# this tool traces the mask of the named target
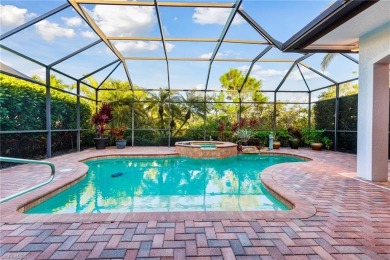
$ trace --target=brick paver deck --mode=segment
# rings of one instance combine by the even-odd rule
[[[107,149],[103,151],[89,150],[78,153],[56,157],[48,160],[55,163],[58,174],[54,181],[47,186],[1,205],[0,244],[0,255],[1,259],[156,259],[334,259],[390,259],[390,182],[374,183],[356,178],[356,155],[325,151],[317,152],[306,149],[293,150],[283,149],[277,152],[294,154],[311,158],[311,162],[282,164],[269,167],[261,175],[264,184],[294,204],[295,208],[282,214],[269,212],[169,213],[138,213],[34,215],[28,215],[15,211],[21,206],[83,176],[87,170],[87,166],[77,161],[96,156],[134,154],[174,154],[174,148],[158,147],[144,147],[121,150]],[[1,174],[1,198],[44,180],[49,174],[48,167],[23,165],[3,170]]]

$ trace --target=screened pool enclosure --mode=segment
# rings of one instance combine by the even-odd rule
[[[302,49],[293,47],[294,36],[317,17],[340,10],[349,3],[342,1],[284,2],[239,0],[210,2],[200,1],[188,2],[84,0],[63,1],[4,1],[2,9],[19,21],[3,22],[1,40],[1,80],[2,88],[1,156],[21,156],[27,153],[43,153],[48,157],[63,150],[79,150],[90,145],[95,132],[90,122],[91,116],[103,102],[111,103],[114,108],[114,126],[125,126],[129,145],[172,145],[175,141],[189,139],[205,140],[221,138],[221,126],[226,132],[224,138],[229,138],[231,125],[243,119],[256,119],[256,130],[270,131],[290,127],[324,129],[333,142],[335,150],[354,151],[356,142],[358,59],[357,50],[352,46],[342,52],[328,48],[334,57],[326,68],[321,68],[321,62],[330,56],[322,48]],[[16,85],[27,85],[22,89],[15,89]]]

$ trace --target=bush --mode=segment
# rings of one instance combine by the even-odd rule
[[[290,136],[286,128],[281,128],[277,130],[275,136],[277,141],[280,141],[281,145],[281,146],[285,147],[289,146],[288,139],[289,141]]]
[[[2,131],[21,130],[46,130],[46,99],[45,95],[46,91],[45,87],[22,80],[11,77],[0,73],[0,126]],[[1,155],[12,157],[27,158],[39,158],[45,155],[46,151],[46,133],[41,133],[37,134],[1,134]],[[77,108],[76,97],[56,90],[51,93],[51,121],[52,129],[76,129]],[[61,132],[59,133],[52,133],[52,144],[53,152],[60,152],[63,150],[75,149],[76,145],[75,140],[76,132]],[[81,128],[89,128],[91,109],[87,101],[81,100],[80,105],[80,117]]]
[[[137,146],[151,146],[160,145],[161,140],[160,139],[161,132],[156,130],[136,130],[134,133],[134,145]],[[164,144],[167,145],[167,144],[168,143]]]
[[[13,130],[44,130],[46,127],[46,108],[45,87],[18,79],[13,78],[4,74],[0,74],[0,93],[1,97],[0,102],[0,113],[1,127],[2,131]],[[57,91],[51,92],[51,121],[52,129],[76,129],[77,106],[75,96]],[[81,100],[80,109],[81,119],[80,117],[81,128],[89,128],[89,124],[91,112],[91,108],[86,101]]]
[[[339,100],[339,130],[357,130],[357,115],[358,95],[351,95],[349,96],[341,97]],[[313,107],[314,112],[315,124],[316,129],[334,129],[335,118],[334,114],[335,104],[335,99],[330,99],[328,100],[318,101]],[[357,133],[339,132],[338,135],[338,140],[337,151],[345,152],[356,153],[357,149]],[[334,142],[334,134],[329,132],[325,132],[325,136],[327,136],[330,140],[330,147],[331,149]]]
[[[176,146],[175,145],[176,142],[187,141],[192,141],[191,137],[187,136],[181,136],[177,137],[171,137],[170,141],[170,145],[172,146]],[[164,143],[166,144],[168,143],[168,139],[167,137]]]
[[[1,156],[9,157],[24,158],[34,158],[39,159],[43,158],[46,153],[46,133],[25,133],[21,134],[1,134]]]
[[[87,148],[94,147],[95,145],[93,139],[94,138],[96,137],[96,131],[92,129],[88,130],[81,131],[80,135],[81,143],[81,149],[85,149]]]
[[[265,147],[268,146],[269,141],[269,137],[270,131],[260,130],[261,131],[256,131],[254,137],[258,139],[259,140],[259,144],[261,147]]]
[[[305,128],[302,132],[303,140],[305,144],[309,145],[312,143],[319,143],[323,142],[323,135],[325,131],[325,129],[321,130],[313,130],[309,128]]]

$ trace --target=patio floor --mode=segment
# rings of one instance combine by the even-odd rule
[[[88,168],[78,161],[96,156],[121,155],[156,155],[175,154],[174,148],[160,147],[130,147],[123,150],[109,149],[100,151],[91,150],[55,157],[49,160],[56,165],[57,175],[53,182],[42,188],[8,202],[1,204],[0,245],[0,259],[84,259],[89,258],[112,259],[193,259],[338,259],[390,259],[390,182],[374,183],[356,178],[356,155],[326,151],[318,152],[300,148],[299,150],[283,149],[275,152],[292,154],[312,158],[310,162],[282,164],[266,168],[261,177],[263,182],[277,193],[295,204],[295,208],[282,214],[270,212],[170,213],[139,213],[28,215],[15,211],[22,205],[82,177]],[[49,168],[45,166],[22,165],[2,170],[1,175],[1,198],[45,180],[49,175]]]

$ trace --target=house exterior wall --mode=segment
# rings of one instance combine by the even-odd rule
[[[386,181],[388,177],[388,148],[389,114],[389,70],[390,48],[390,23],[388,23],[366,34],[359,37],[359,87],[358,110],[358,133],[357,156],[357,173],[359,177],[374,181]]]

